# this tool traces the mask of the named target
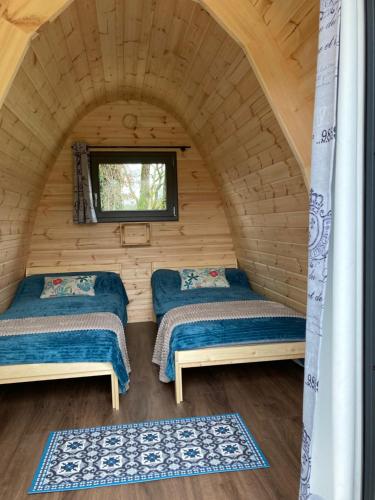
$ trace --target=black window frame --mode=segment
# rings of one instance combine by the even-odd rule
[[[102,151],[90,152],[90,166],[92,186],[92,192],[97,220],[99,223],[104,222],[143,222],[174,221],[178,221],[178,190],[177,167],[177,156],[175,151]],[[165,163],[166,167],[166,185],[167,198],[166,202],[167,206],[166,210],[104,211],[100,209],[101,205],[99,179],[99,164],[103,163],[121,164],[126,163]]]

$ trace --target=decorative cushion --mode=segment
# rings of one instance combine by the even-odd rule
[[[82,275],[77,276],[67,276],[45,277],[44,280],[44,287],[40,298],[50,298],[68,296],[86,295],[93,296],[95,295],[94,287],[96,278],[95,275]]]
[[[181,279],[181,290],[187,290],[199,288],[214,288],[221,287],[226,288],[230,286],[226,278],[224,268],[203,268],[201,269],[182,269],[179,271]]]

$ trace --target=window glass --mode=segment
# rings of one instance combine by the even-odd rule
[[[157,210],[166,210],[167,205],[166,167],[165,163],[125,163],[121,164],[99,164],[99,176],[101,211],[114,211]]]
[[[90,157],[93,197],[98,222],[123,221],[143,221],[178,220],[178,201],[176,152],[133,152],[101,151],[91,153]]]

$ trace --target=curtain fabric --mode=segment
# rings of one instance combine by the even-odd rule
[[[79,224],[85,224],[96,223],[97,221],[92,194],[90,171],[90,158],[88,146],[84,143],[76,142],[72,146],[74,161],[74,196],[73,219],[74,223]]]
[[[328,258],[332,217],[332,182],[335,162],[336,140],[336,123],[338,92],[338,72],[340,41],[340,24],[341,0],[321,0],[320,9],[319,43],[316,88],[313,135],[309,231],[308,295],[306,335],[306,346],[302,445],[301,460],[300,500],[318,498],[311,489],[311,475],[316,462],[312,460],[316,411],[319,397],[320,361],[322,337],[325,332],[323,324],[328,274]]]

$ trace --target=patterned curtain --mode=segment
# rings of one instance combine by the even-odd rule
[[[74,160],[74,196],[73,219],[74,223],[81,224],[97,223],[92,194],[90,171],[90,157],[88,147],[86,144],[77,142],[72,145]]]
[[[312,460],[312,452],[316,422],[316,413],[319,396],[319,383],[321,348],[323,333],[323,317],[326,295],[329,260],[328,255],[331,232],[332,208],[332,183],[335,161],[337,100],[338,96],[338,72],[341,0],[320,0],[320,20],[318,60],[313,135],[310,205],[309,236],[308,296],[307,315],[305,371],[302,450],[301,457],[302,465],[300,487],[300,500],[319,498],[312,490],[310,479],[314,469],[320,465]]]

